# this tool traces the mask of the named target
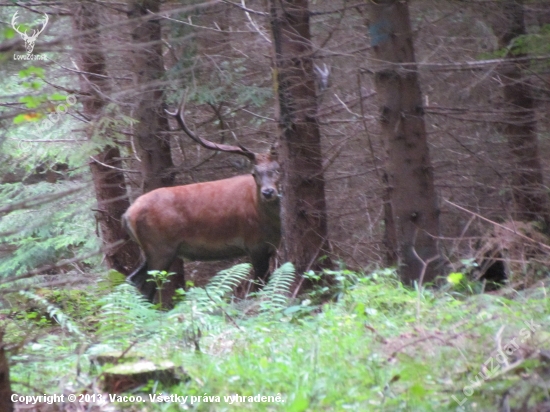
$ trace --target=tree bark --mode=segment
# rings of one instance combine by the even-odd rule
[[[159,13],[161,0],[129,0],[128,18],[136,20],[132,33],[133,44],[132,49],[134,72],[137,76],[138,98],[137,108],[133,117],[139,122],[134,129],[134,134],[137,144],[138,154],[141,160],[141,166],[143,181],[143,193],[161,187],[174,185],[175,172],[171,156],[170,141],[168,136],[169,126],[168,120],[164,111],[165,107],[163,87],[156,83],[162,79],[165,73],[162,49],[162,41],[160,20],[156,18],[145,18],[150,16],[148,10],[154,13]]]
[[[528,63],[519,62],[503,64],[499,71],[499,76],[503,86],[503,95],[507,113],[506,118],[502,123],[502,131],[507,140],[513,158],[512,177],[512,191],[514,202],[514,214],[516,219],[523,221],[537,221],[543,224],[546,232],[550,231],[550,208],[548,195],[543,183],[543,173],[540,159],[533,99],[530,85],[523,77],[523,70]],[[498,4],[499,9],[492,16],[491,22],[495,33],[499,40],[499,47],[508,49],[506,58],[513,59],[526,56],[526,54],[514,52],[513,41],[519,36],[527,34],[524,19],[524,8],[522,0],[506,0]]]
[[[437,238],[439,234],[439,212],[434,185],[433,169],[431,165],[423,114],[422,99],[416,67],[409,65],[402,67],[401,63],[415,63],[412,33],[407,2],[395,0],[380,0],[371,3],[369,11],[371,23],[369,29],[373,50],[378,63],[374,69],[376,87],[381,107],[380,123],[387,150],[387,180],[390,205],[386,209],[386,237],[389,245],[398,248],[388,255],[398,255],[400,277],[408,284],[421,280],[425,282],[433,281],[440,272]]]
[[[13,403],[11,399],[12,393],[10,380],[9,365],[8,360],[5,353],[4,345],[3,341],[4,331],[0,329],[0,412],[13,412]]]
[[[138,122],[134,129],[137,150],[141,161],[142,187],[144,193],[162,187],[175,185],[175,169],[172,161],[169,134],[169,123],[165,112],[164,87],[158,83],[163,79],[165,72],[162,50],[162,37],[160,19],[156,18],[150,18],[150,12],[156,13],[160,11],[161,0],[128,0],[128,18],[134,20],[135,24],[132,31],[132,50],[133,68],[137,78],[138,101],[136,111],[133,116]],[[161,301],[166,308],[170,306],[176,289],[184,287],[183,261],[178,258],[174,262],[169,271],[175,273],[164,286],[162,290],[162,298],[158,292],[154,299],[155,303]]]
[[[107,74],[104,54],[102,48],[98,30],[99,24],[98,18],[100,11],[97,3],[85,2],[78,2],[73,7],[73,25],[77,35],[75,46],[81,72],[80,76],[81,98],[83,106],[83,112],[92,123],[100,119],[105,103],[104,99],[99,93],[107,93]],[[96,217],[100,230],[103,243],[109,245],[121,240],[129,239],[121,224],[121,216],[129,206],[124,176],[121,170],[123,166],[118,148],[108,144],[100,153],[96,154],[90,162],[90,168],[93,178],[94,187],[97,200],[97,212]],[[127,242],[117,247],[106,251],[106,261],[108,266],[124,274],[128,274],[132,268],[141,257],[137,245]],[[89,139],[94,132],[92,128],[88,128]]]
[[[296,268],[296,273],[300,274],[310,269],[319,269],[321,264],[320,258],[328,254],[326,201],[319,125],[317,119],[317,104],[312,57],[313,53],[310,34],[308,2],[304,0],[271,0],[270,5],[271,27],[275,57],[275,84],[278,103],[278,118],[280,134],[279,154],[282,171],[282,190],[281,211],[284,260],[293,262]]]

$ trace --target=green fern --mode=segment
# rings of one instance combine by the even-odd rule
[[[42,297],[30,292],[26,291],[20,291],[19,294],[30,300],[34,302],[47,311],[48,315],[58,323],[62,328],[66,330],[70,333],[78,337],[85,337],[84,333],[81,332],[79,328],[73,320],[68,316],[58,307],[52,304],[48,301]]]
[[[247,263],[243,263],[234,266],[228,269],[220,271],[208,284],[205,288],[208,294],[210,302],[220,302],[224,297],[233,292],[234,288],[247,279],[251,269],[251,265]]]
[[[115,288],[114,291],[100,300],[101,308],[99,316],[100,323],[98,335],[113,343],[129,341],[139,336],[145,335],[157,328],[162,317],[162,313],[156,310],[152,304],[143,298],[143,296],[130,284],[123,283]]]
[[[76,250],[80,255],[91,253],[98,248],[99,244],[94,232],[92,205],[95,200],[87,191],[76,190],[72,193],[67,193],[79,187],[71,182],[60,182],[55,185],[45,182],[25,186],[21,183],[0,185],[0,204],[16,204],[29,202],[30,207],[13,211],[0,220],[0,235],[5,246],[13,249],[13,253],[0,256],[0,278],[20,275],[40,266],[54,263],[62,259],[74,257]],[[100,258],[90,258],[84,263],[98,263]]]
[[[205,288],[193,288],[185,293],[185,299],[167,314],[165,327],[168,333],[175,333],[182,337],[184,342],[194,345],[198,351],[201,337],[204,333],[215,334],[221,331],[226,325],[223,315],[227,315],[230,308],[226,297],[231,294],[236,286],[247,278],[251,268],[250,264],[245,263],[236,265],[228,269],[219,272],[208,284]]]
[[[290,288],[294,280],[295,272],[295,268],[291,262],[287,262],[274,271],[270,278],[268,283],[262,291],[258,295],[261,300],[261,311],[264,312],[278,311],[286,308],[288,304],[288,297],[290,293]]]
[[[194,288],[187,292],[187,297],[183,303],[184,304],[191,302],[195,305],[198,312],[211,312],[215,310],[224,302],[224,298],[233,292],[234,288],[247,278],[252,266],[247,263],[242,263],[234,266],[228,269],[220,271],[216,276],[211,279],[205,288]]]

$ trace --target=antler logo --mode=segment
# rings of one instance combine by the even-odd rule
[[[30,55],[33,51],[35,44],[37,38],[39,34],[43,32],[47,24],[49,19],[47,14],[45,12],[44,15],[45,16],[42,20],[42,29],[33,29],[32,35],[28,35],[26,29],[23,33],[19,29],[20,25],[16,25],[17,16],[18,12],[14,13],[11,24],[15,31],[21,35],[25,43],[25,47],[28,55]]]

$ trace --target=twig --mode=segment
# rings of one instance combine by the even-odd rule
[[[502,349],[502,335],[506,325],[502,325],[497,332],[495,336],[495,340],[497,348],[497,352],[500,353],[504,353]],[[507,368],[509,364],[506,356],[504,356],[504,362]]]
[[[136,339],[122,352],[120,356],[117,357],[113,363],[113,364],[117,364],[121,358],[122,359],[137,343],[138,343],[142,340],[140,339]]]
[[[50,194],[44,194],[33,197],[28,198],[21,201],[9,204],[0,208],[0,215],[9,213],[13,211],[23,209],[27,209],[46,203],[51,202],[58,199],[79,191],[85,189],[87,185],[80,186],[56,193]]]
[[[526,360],[527,359],[520,359],[515,362],[511,364],[507,364],[507,366],[500,369],[499,373],[497,373],[493,375],[487,377],[484,381],[489,381],[494,380],[517,368],[523,364]]]
[[[339,97],[336,93],[334,95],[337,99],[342,105],[346,111],[353,115],[353,116],[357,118],[361,118],[362,116],[358,114],[351,111],[348,107]]]
[[[254,116],[265,120],[272,121],[272,122],[276,120],[275,119],[267,117],[262,116],[258,114],[252,112],[244,108],[239,109]]]
[[[100,249],[82,256],[77,257],[69,259],[62,260],[54,264],[46,265],[32,270],[22,275],[12,277],[0,280],[0,285],[13,282],[19,280],[32,277],[39,274],[50,270],[59,268],[66,265],[84,260],[96,255],[101,254],[108,250],[112,249],[121,245],[125,240],[120,240],[115,242]]]
[[[241,331],[243,331],[242,330],[234,320],[225,310],[221,305],[216,306],[223,312],[235,327]],[[217,302],[209,295],[207,286],[204,289],[207,296],[213,303],[217,305]]]
[[[246,8],[245,0],[240,0],[246,15],[253,27],[260,36],[270,44],[272,43],[270,39],[262,32],[260,28],[252,18],[250,15],[250,13]]]
[[[331,14],[340,13],[343,11],[350,9],[363,7],[368,5],[368,2],[362,2],[360,3],[356,3],[351,5],[347,5],[341,8],[326,11],[318,12],[309,12],[310,16],[315,16]]]
[[[25,285],[24,287],[20,287],[4,288],[0,289],[3,294],[12,293],[16,293],[22,291],[22,290],[27,291],[32,289],[41,288],[50,288],[68,285],[78,284],[82,287],[83,281],[82,276],[76,276],[72,278],[54,281],[40,282],[30,285]]]
[[[444,201],[457,208],[481,219],[487,222],[499,227],[516,235],[524,239],[536,244],[540,247],[545,249],[550,250],[550,246],[543,243],[537,241],[516,231],[498,223],[480,215],[463,207],[456,204],[444,198]]]
[[[418,231],[418,227],[416,227],[412,242],[412,251],[414,255],[422,264],[422,270],[418,282],[418,287],[417,302],[416,313],[417,321],[420,317],[420,299],[422,292],[423,281],[428,265],[434,261],[440,258],[440,255],[438,254],[427,259],[428,260],[423,260],[418,254],[415,247],[416,238],[419,230]]]
[[[188,21],[185,21],[173,18],[166,15],[155,13],[149,10],[147,10],[149,14],[148,15],[164,19],[178,23],[201,29],[224,33],[249,33],[250,31],[223,30],[215,23],[215,28],[204,26],[197,25],[192,23],[191,16],[188,16]],[[214,5],[220,3],[220,0],[211,2],[211,5]]]
[[[104,167],[112,169],[126,173],[134,173],[138,174],[141,173],[141,172],[137,170],[125,169],[119,168],[109,165],[106,164],[98,160],[92,156],[90,156],[90,159]]]
[[[359,97],[359,105],[361,113],[360,117],[362,121],[363,128],[365,132],[367,139],[372,160],[375,169],[376,175],[383,188],[384,184],[382,177],[382,173],[380,172],[378,164],[380,160],[376,157],[372,142],[371,135],[369,131],[366,119],[362,93],[362,88],[361,75],[358,71],[357,76],[357,82]]]
[[[323,241],[318,247],[316,252],[305,269],[304,272],[308,272],[311,268],[315,261],[318,257],[320,253],[322,248],[326,241],[326,239],[323,239]],[[304,275],[302,275],[301,277],[300,275],[300,280],[293,293],[291,297],[294,299],[296,298],[298,293],[300,290],[305,279]]]
[[[222,0],[223,3],[231,5],[240,9],[248,13],[250,13],[263,16],[267,16],[268,14],[269,13],[263,12],[262,12],[247,8],[246,7],[236,3],[226,0]]]
[[[24,142],[43,143],[72,143],[76,142],[76,143],[89,141],[87,140],[89,139],[21,139],[8,137],[8,139],[16,141]]]
[[[382,64],[386,67],[393,67],[399,69],[405,69],[409,68],[413,71],[421,70],[434,71],[441,71],[483,69],[486,66],[492,66],[496,64],[509,64],[511,65],[519,62],[538,61],[550,60],[550,55],[545,55],[539,56],[520,57],[512,59],[506,58],[464,62],[448,63],[424,63],[420,62],[408,63],[396,63],[378,60],[376,60],[377,63]],[[365,69],[360,69],[362,73],[374,74],[374,71],[370,69],[364,68]]]
[[[455,339],[467,332],[467,331],[476,327],[482,324],[484,324],[496,318],[493,314],[489,319],[483,319],[473,325],[465,331],[457,332],[451,335],[444,339],[442,337],[431,334],[429,335],[401,345],[401,346],[392,352],[389,359],[395,358],[396,354],[400,352],[404,349],[409,346],[415,345],[422,342],[427,340],[434,339],[438,340],[446,344],[450,344],[450,341]]]

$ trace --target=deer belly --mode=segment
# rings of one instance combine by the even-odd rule
[[[232,242],[222,243],[194,244],[182,243],[178,249],[178,255],[179,257],[197,261],[201,261],[222,260],[245,256],[247,253],[243,241],[230,241]]]

